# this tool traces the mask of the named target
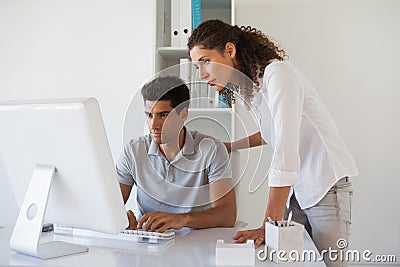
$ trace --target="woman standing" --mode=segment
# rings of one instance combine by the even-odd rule
[[[260,31],[250,27],[231,26],[219,20],[208,20],[199,25],[193,32],[188,41],[190,56],[194,64],[199,68],[200,78],[206,81],[218,91],[232,84],[239,88],[239,94],[246,107],[254,112],[256,121],[260,128],[258,132],[248,137],[225,145],[229,151],[258,146],[268,142],[275,150],[268,175],[270,191],[263,225],[257,229],[238,232],[234,237],[237,243],[242,243],[249,239],[254,239],[256,247],[264,243],[265,234],[264,223],[270,219],[277,221],[284,217],[286,203],[293,214],[293,220],[304,224],[319,251],[337,248],[337,240],[342,239],[348,240],[350,235],[352,187],[348,177],[357,176],[357,169],[354,161],[338,132],[331,116],[315,89],[303,74],[290,62],[286,58],[285,51],[281,50]],[[346,261],[332,261],[325,255],[324,259],[328,266],[346,266]],[[250,83],[234,75],[235,71],[241,73]]]

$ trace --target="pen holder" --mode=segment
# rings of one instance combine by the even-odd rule
[[[288,262],[294,262],[294,261],[298,255],[302,255],[304,248],[304,225],[300,224],[296,222],[292,221],[289,226],[279,226],[272,224],[268,222],[265,223],[265,228],[266,246],[268,246],[268,257],[273,261],[277,263]],[[283,223],[279,225],[285,225],[285,221]]]

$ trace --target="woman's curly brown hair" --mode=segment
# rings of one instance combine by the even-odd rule
[[[214,49],[222,53],[227,42],[233,43],[236,47],[236,59],[238,64],[236,68],[243,73],[257,85],[259,85],[257,74],[257,69],[261,70],[260,74],[262,75],[266,66],[270,63],[272,59],[283,60],[286,58],[286,53],[273,42],[261,31],[249,26],[232,26],[220,20],[213,19],[202,22],[192,33],[188,40],[187,44],[189,51],[195,46],[199,46],[206,49]],[[246,87],[241,89],[241,94],[248,100],[252,100],[253,88]]]

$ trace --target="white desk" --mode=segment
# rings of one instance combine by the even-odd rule
[[[215,266],[215,248],[217,239],[223,239],[227,243],[233,243],[232,236],[236,233],[236,229],[228,228],[217,228],[202,230],[188,230],[178,231],[174,243],[158,250],[154,248],[144,252],[144,246],[149,244],[137,243],[131,243],[123,241],[114,241],[81,239],[69,237],[54,236],[48,233],[43,239],[59,239],[69,240],[78,243],[83,243],[92,244],[89,248],[89,252],[47,260],[42,260],[16,253],[10,249],[9,242],[12,230],[10,226],[0,229],[0,266],[97,266],[117,267],[130,266],[172,266],[177,267],[182,266],[187,267],[196,266]],[[291,264],[285,263],[284,266],[325,266],[323,262],[316,262],[298,263],[300,262]],[[264,261],[257,260],[257,250],[256,253],[255,266],[281,266],[268,260]],[[315,246],[306,233],[305,244],[305,249],[315,249]],[[108,246],[102,247],[93,246],[93,244]],[[264,249],[264,245],[258,249]]]

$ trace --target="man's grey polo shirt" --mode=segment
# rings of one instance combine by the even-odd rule
[[[137,186],[137,202],[139,210],[142,214],[136,215],[139,217],[147,213],[155,211],[161,211],[171,213],[186,213],[192,211],[204,210],[210,207],[209,188],[208,184],[216,180],[233,177],[228,154],[224,144],[220,141],[214,138],[195,131],[186,130],[184,145],[173,161],[169,162],[161,152],[157,143],[153,142],[150,135],[143,136],[132,140],[125,146],[124,150],[116,164],[119,183],[133,186],[135,183]]]

